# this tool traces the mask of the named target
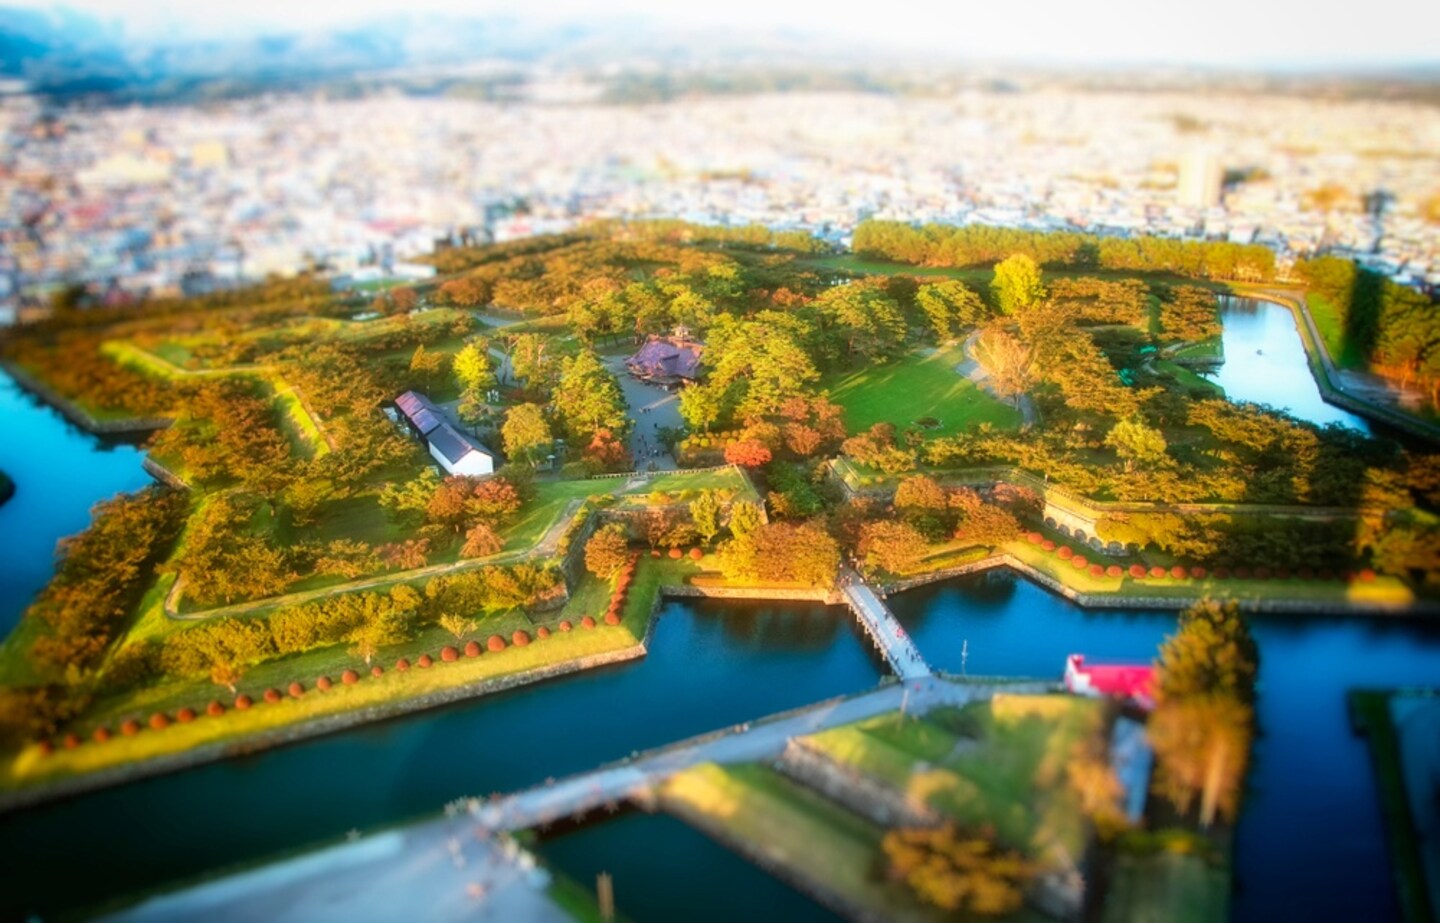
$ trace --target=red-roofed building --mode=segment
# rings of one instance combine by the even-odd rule
[[[1109,697],[1133,701],[1147,710],[1154,706],[1154,669],[1148,665],[1087,665],[1082,654],[1072,654],[1067,658],[1064,679],[1066,690],[1073,694],[1097,697]]]
[[[703,345],[678,337],[661,337],[652,335],[644,346],[626,361],[627,368],[636,377],[653,383],[671,387],[683,382],[692,382],[698,377],[700,358],[703,351]]]

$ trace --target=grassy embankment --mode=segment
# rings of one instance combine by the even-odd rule
[[[660,585],[680,582],[700,571],[704,562],[643,558],[626,598],[620,626],[607,626],[601,620],[613,586],[587,576],[560,611],[541,614],[516,610],[479,617],[476,629],[459,640],[436,627],[424,627],[409,641],[383,649],[374,659],[386,672],[373,678],[367,665],[343,644],[270,661],[249,669],[238,687],[257,701],[248,711],[230,708],[220,717],[205,716],[204,707],[211,698],[230,704],[229,690],[198,680],[174,680],[101,702],[75,730],[86,737],[81,746],[43,755],[37,746],[28,746],[0,770],[0,788],[31,786],[214,745],[242,747],[317,720],[351,717],[350,725],[405,710],[405,704],[471,687],[478,693],[488,681],[560,667],[568,663],[633,647],[646,635]],[[114,731],[125,718],[144,720],[157,711],[170,715],[173,723],[161,731],[145,726],[136,736],[115,736],[104,744],[88,740],[90,730],[102,724]],[[489,634],[499,634],[507,640],[507,648],[447,663],[438,658],[443,645],[462,647],[469,638],[484,642]],[[306,690],[300,698],[285,697],[278,703],[265,703],[260,694],[269,687],[284,692],[291,681],[302,681]],[[508,644],[511,632],[523,628],[536,640],[524,647]],[[174,714],[185,705],[201,713],[192,723],[174,723]],[[340,684],[340,673],[349,667],[362,675],[355,685]],[[314,682],[326,675],[336,684],[328,691],[318,691]],[[415,662],[426,652],[436,661],[429,669],[419,668]],[[589,614],[599,622],[593,630],[580,627],[580,619]],[[547,639],[536,639],[536,629],[543,624],[552,632]],[[399,657],[410,659],[409,671],[394,669]],[[562,620],[572,621],[574,629],[564,633],[557,628]],[[157,605],[153,591],[146,603]]]
[[[901,432],[927,417],[938,421],[938,426],[927,430],[928,435],[951,435],[964,432],[973,425],[987,422],[1000,429],[1014,429],[1021,423],[1020,411],[990,395],[954,370],[965,358],[962,347],[954,346],[923,352],[915,352],[894,360],[849,372],[829,375],[820,384],[843,409],[846,428],[851,432],[860,432],[879,422],[893,423]]]
[[[1428,894],[1419,838],[1416,830],[1404,780],[1403,758],[1399,736],[1390,711],[1392,692],[1353,690],[1348,695],[1352,724],[1366,737],[1372,759],[1385,826],[1389,854],[1394,865],[1394,878],[1403,919],[1408,923],[1420,923],[1432,919],[1431,912],[1440,896]]]

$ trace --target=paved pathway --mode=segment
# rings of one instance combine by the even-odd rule
[[[626,356],[610,356],[603,360],[606,367],[616,378],[628,407],[632,425],[631,443],[630,447],[636,470],[646,470],[652,462],[658,470],[674,470],[678,465],[658,439],[659,430],[666,428],[679,429],[683,424],[679,411],[678,395],[659,387],[640,380],[631,375],[625,365]]]
[[[848,569],[841,574],[842,594],[859,621],[884,655],[898,677],[903,681],[930,677],[931,670],[899,622],[869,586]]]
[[[857,696],[830,700],[795,711],[662,747],[623,762],[472,806],[471,815],[485,830],[512,831],[538,826],[598,809],[609,808],[683,770],[702,764],[751,762],[779,757],[791,739],[902,708],[920,713],[941,705],[958,705],[991,698],[996,693],[1039,694],[1055,690],[1055,683],[1030,681],[1007,683],[958,683],[927,675],[920,679],[885,686]]]

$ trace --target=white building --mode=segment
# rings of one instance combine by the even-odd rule
[[[447,473],[452,475],[473,476],[482,476],[494,473],[494,458],[448,422],[443,422],[426,436],[429,452]]]

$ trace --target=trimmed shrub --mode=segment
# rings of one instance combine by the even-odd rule
[[[1206,569],[1202,566],[1197,565],[1191,567],[1189,570],[1189,574],[1192,579],[1204,579],[1207,575]]]
[[[1375,570],[1367,567],[1360,570],[1357,575],[1359,581],[1368,583],[1377,580],[1377,574]]]
[[[111,737],[111,733],[108,727],[102,725],[95,728],[92,734],[92,739],[97,743],[104,743],[109,741]]]
[[[586,615],[581,620],[581,624],[582,628],[589,629],[596,627],[596,621],[591,615]]]
[[[292,681],[288,686],[287,691],[292,698],[298,698],[302,697],[305,691],[304,685],[297,681]]]
[[[218,717],[224,714],[225,708],[223,704],[217,700],[212,700],[206,707],[206,714],[212,717]]]
[[[468,657],[478,657],[482,652],[482,647],[477,641],[473,640],[467,642],[464,648],[464,654]]]
[[[1177,564],[1172,567],[1169,572],[1170,576],[1174,579],[1184,579],[1188,573],[1187,569],[1183,566]]]
[[[459,659],[459,651],[453,646],[447,645],[441,648],[440,656],[442,661],[447,662],[453,662]]]
[[[1296,574],[1300,579],[1307,580],[1315,579],[1315,570],[1309,565],[1298,567]]]
[[[1088,567],[1089,562],[1083,555],[1074,555],[1070,560],[1071,565],[1077,569],[1084,569]]]
[[[683,552],[678,548],[671,548],[668,552],[668,557],[672,559],[679,559],[683,556]]]
[[[1262,565],[1254,568],[1253,574],[1256,579],[1264,580],[1269,579],[1271,575],[1271,569],[1267,566]]]
[[[331,689],[333,684],[330,678],[325,675],[323,675],[316,680],[316,688],[321,691],[327,691]]]
[[[1318,578],[1324,580],[1331,580],[1335,579],[1336,573],[1332,568],[1326,567],[1319,569],[1317,573]]]
[[[1284,580],[1290,578],[1290,572],[1288,568],[1284,566],[1279,566],[1274,569],[1274,575],[1275,579]]]
[[[1033,531],[1027,533],[1025,537],[1027,542],[1031,544],[1038,545],[1043,541],[1043,537],[1041,533]]]
[[[704,554],[703,550],[698,546],[696,547],[692,547],[689,552],[689,557],[693,560],[698,561],[702,559]]]
[[[1123,576],[1124,570],[1119,564],[1112,564],[1105,568],[1105,574],[1110,577],[1114,578]]]
[[[1054,541],[1049,539],[1044,539],[1042,542],[1040,547],[1046,552],[1050,552],[1056,550],[1056,545]]]
[[[248,710],[253,704],[253,699],[247,694],[239,694],[234,701],[234,707],[238,710]]]
[[[1249,579],[1251,575],[1251,569],[1247,566],[1242,566],[1234,567],[1233,576],[1238,579]]]
[[[1217,566],[1212,571],[1212,576],[1216,579],[1227,579],[1230,575],[1229,567],[1221,566]]]
[[[272,687],[265,690],[263,697],[266,702],[271,704],[278,703],[282,698],[282,694],[276,689]]]
[[[487,649],[492,652],[504,651],[506,645],[505,639],[497,634],[493,634],[487,638],[486,645]]]
[[[512,634],[511,639],[513,646],[522,647],[528,645],[531,641],[530,635],[524,629],[517,629]]]
[[[427,653],[422,653],[417,659],[416,663],[419,668],[428,668],[433,665],[434,661],[432,657]]]
[[[197,717],[197,713],[191,708],[187,706],[181,708],[177,711],[176,718],[180,723],[189,723]]]
[[[1104,575],[1106,568],[1102,565],[1097,563],[1089,566],[1089,573],[1093,576],[1099,577]]]
[[[383,668],[377,664],[372,667],[370,672],[371,672],[372,677],[381,677],[384,672]]]
[[[122,722],[120,726],[121,733],[126,736],[135,736],[141,729],[141,725],[136,719],[130,718]]]
[[[1057,556],[1058,557],[1063,560],[1067,560],[1073,557],[1075,553],[1071,547],[1067,546],[1060,546],[1056,552]]]
[[[38,750],[42,756],[50,756],[54,751],[54,746],[52,742],[48,740],[42,740],[37,743]]]
[[[573,627],[571,622],[568,620],[561,620],[558,627],[561,632],[570,632]]]
[[[73,732],[68,732],[64,735],[63,742],[63,746],[67,749],[73,750],[80,746],[81,741],[78,735]]]
[[[148,722],[150,727],[155,730],[163,730],[169,726],[170,720],[168,716],[161,712],[158,712],[151,715]]]
[[[342,672],[341,679],[343,683],[349,685],[354,684],[358,681],[359,677],[356,671],[352,669],[347,669]]]
[[[661,552],[657,549],[652,549],[650,552],[650,556],[653,558],[661,558]]]
[[[1157,565],[1151,567],[1148,573],[1151,578],[1161,578],[1165,577],[1167,572],[1163,567]]]
[[[619,625],[621,622],[621,618],[618,613],[612,612],[608,612],[604,617],[604,622],[608,625]]]
[[[547,639],[551,634],[551,630],[546,626],[541,625],[537,629],[536,634],[538,639]]]
[[[407,658],[402,657],[397,660],[395,666],[395,670],[402,672],[408,671],[410,664]]]
[[[1132,578],[1143,578],[1147,572],[1143,564],[1131,564],[1128,570],[1129,574]]]

